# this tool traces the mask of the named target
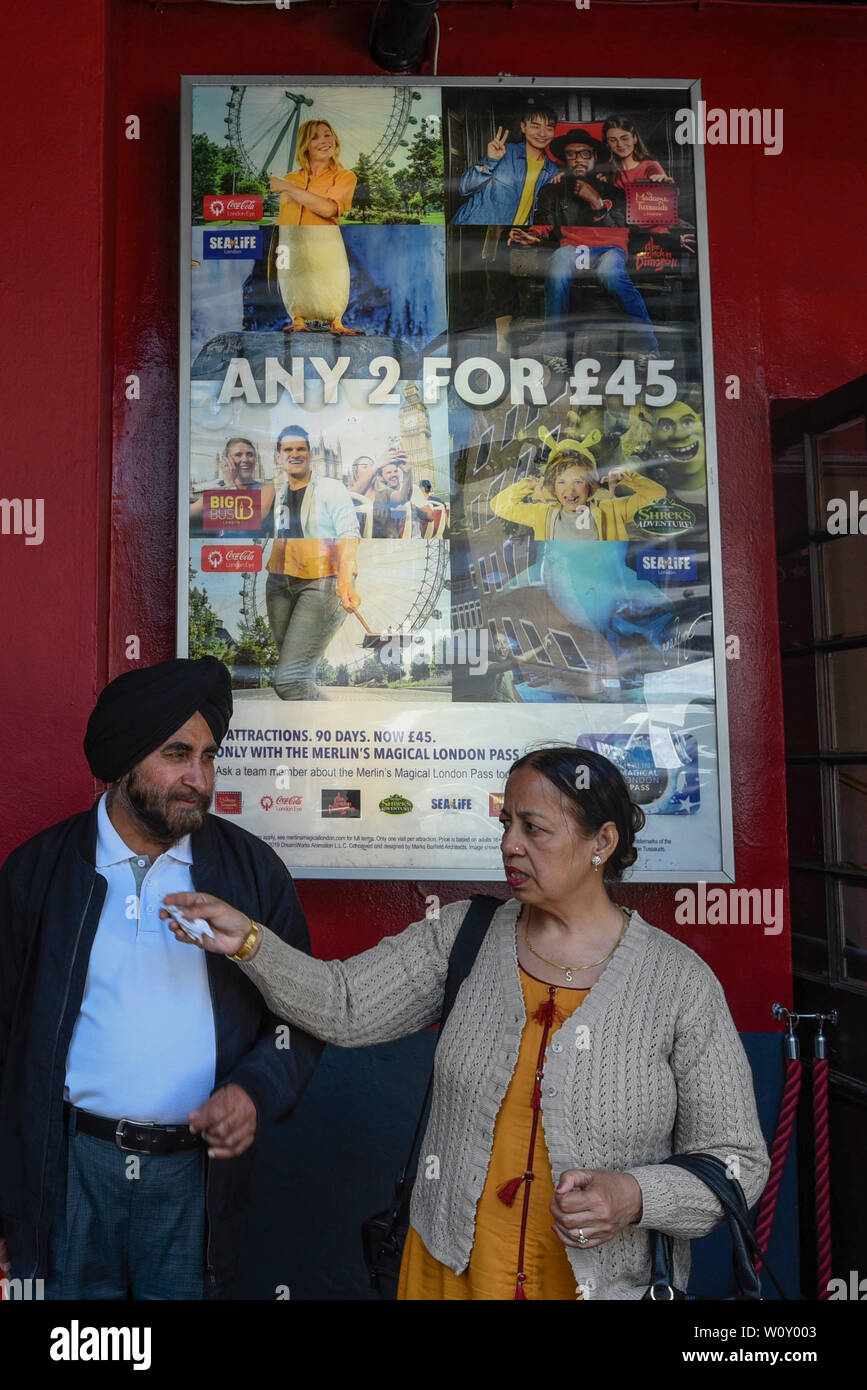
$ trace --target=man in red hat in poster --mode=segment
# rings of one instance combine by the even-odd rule
[[[558,244],[547,269],[545,289],[545,314],[548,325],[549,366],[558,371],[568,371],[565,331],[555,325],[569,317],[571,288],[576,275],[590,274],[636,323],[635,335],[636,350],[642,358],[659,355],[658,343],[646,305],[627,272],[628,231],[626,227],[624,193],[594,170],[604,152],[600,143],[584,127],[574,127],[551,141],[550,154],[565,165],[565,171],[539,191],[532,226],[512,228],[509,243],[530,246],[550,242]]]

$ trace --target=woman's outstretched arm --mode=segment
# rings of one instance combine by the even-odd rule
[[[343,961],[320,961],[292,947],[264,926],[255,956],[238,966],[255,984],[274,1013],[319,1038],[346,1047],[368,1046],[413,1034],[436,1022],[440,1014],[451,948],[468,907],[467,900],[440,907],[436,916],[417,921],[395,936],[386,936],[376,947]],[[214,896],[203,893],[170,894],[164,900],[190,918],[199,917],[208,922],[214,932],[214,938],[203,937],[204,949],[228,956],[240,951],[250,932],[250,921],[246,916]],[[169,924],[178,941],[190,942],[177,923]]]

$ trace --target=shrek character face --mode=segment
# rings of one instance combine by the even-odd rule
[[[702,486],[706,475],[706,465],[704,431],[702,416],[681,400],[656,411],[653,424],[652,443],[655,456],[663,463],[669,466],[673,486]]]
[[[604,411],[602,406],[583,406],[575,409],[570,415],[570,422],[569,435],[583,444],[593,431],[599,431],[600,437],[604,432]]]
[[[621,435],[626,432],[630,424],[630,408],[624,405],[623,399],[619,396],[607,395],[604,398],[604,434]]]

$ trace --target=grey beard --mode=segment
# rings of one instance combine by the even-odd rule
[[[186,834],[199,828],[204,822],[210,803],[210,798],[199,794],[199,811],[185,813],[192,820],[177,832],[169,825],[166,812],[172,798],[167,793],[155,792],[145,783],[134,768],[120,784],[129,812],[154,841],[167,847],[176,843]]]

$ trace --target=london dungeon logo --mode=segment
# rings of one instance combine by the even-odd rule
[[[346,819],[361,818],[361,789],[348,789],[322,788],[320,793],[321,797],[320,813],[323,818],[334,819]]]

